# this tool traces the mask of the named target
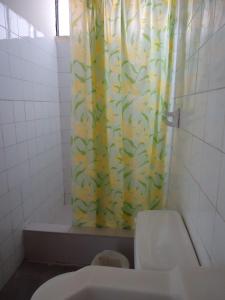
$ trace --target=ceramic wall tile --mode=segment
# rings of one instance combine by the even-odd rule
[[[223,140],[223,136],[225,121],[225,90],[224,89],[220,90],[219,90],[208,93],[208,101],[206,109],[205,122],[205,131],[204,138],[206,142],[220,149],[222,149]]]
[[[61,147],[60,112],[58,90],[57,52],[54,38],[45,37],[28,21],[4,4],[0,3],[0,251],[6,253],[6,249],[10,249],[11,242],[14,242],[14,253],[8,251],[9,257],[3,257],[0,263],[0,278],[0,287],[4,284],[13,273],[23,258],[22,243],[22,229],[25,221],[39,221],[43,219],[47,222],[52,216],[52,212],[64,202],[63,173]],[[31,193],[25,192],[24,185],[28,189],[31,184]],[[65,106],[64,113],[68,112],[69,107]],[[49,191],[47,187],[47,181],[49,185]],[[65,96],[69,97],[67,92]]]
[[[202,1],[188,1],[189,11],[189,18],[186,36],[183,30],[183,38],[187,41],[186,49],[190,49],[189,54],[196,57],[197,67],[197,76],[196,89],[190,88],[189,61],[182,65],[181,60],[182,54],[180,53],[179,63],[176,75],[176,95],[175,102],[182,102],[181,109],[181,128],[174,130],[172,161],[170,177],[171,184],[168,203],[171,202],[182,214],[187,225],[200,260],[204,266],[225,266],[224,248],[225,208],[225,196],[224,185],[225,169],[224,165],[225,141],[225,96],[224,92],[225,82],[225,62],[224,58],[225,48],[225,20],[224,16],[225,2],[220,0],[204,0]],[[199,196],[199,205],[196,205],[195,199]],[[182,84],[182,74],[186,75]],[[189,27],[193,29],[190,36]],[[191,140],[191,151],[188,145]]]
[[[211,89],[213,89],[225,87],[225,75],[224,77],[225,71],[225,62],[224,58],[225,46],[225,27],[223,27],[215,33],[212,38],[212,48],[210,66],[210,79],[209,85]]]
[[[209,255],[211,256],[212,250],[213,230],[214,226],[215,216],[216,213],[214,208],[211,203],[203,193],[201,192],[200,194],[198,212],[198,220],[197,229],[204,246],[207,250]]]
[[[202,17],[201,28],[200,45],[204,44],[205,41],[212,35],[214,28],[214,23],[215,5],[215,0],[203,0],[202,5]]]
[[[225,4],[224,0],[216,0],[215,9],[214,27],[214,32],[215,32],[222,27],[225,23]]]
[[[202,94],[197,94],[192,96],[193,100],[194,104],[193,102],[194,110],[192,120],[192,125],[191,129],[193,134],[194,135],[199,138],[202,139],[204,138],[204,134],[206,117],[206,112],[208,100],[208,94],[206,93],[200,93]]]
[[[68,204],[71,196],[71,171],[70,146],[71,125],[70,118],[72,102],[71,76],[70,69],[70,65],[71,61],[70,56],[70,43],[68,38],[61,37],[56,39],[58,62],[58,71],[59,91],[60,109],[61,131],[62,144],[63,162],[63,174],[64,186],[65,200]]]
[[[209,90],[209,86],[210,68],[210,64],[212,57],[212,40],[210,40],[203,46],[205,47],[200,48],[199,52],[197,78],[197,82],[196,91],[199,92],[205,91]]]
[[[214,263],[215,266],[220,267],[225,265],[225,224],[224,220],[220,217],[220,215],[216,213],[214,232],[212,247],[212,256]]]
[[[225,221],[225,186],[224,182],[225,178],[225,154],[222,154],[221,170],[220,173],[219,189],[218,193],[217,208],[218,211]]]

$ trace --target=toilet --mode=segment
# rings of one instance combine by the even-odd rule
[[[136,219],[135,238],[134,246],[135,250],[135,255],[134,259],[135,263],[135,269],[138,271],[144,271],[145,275],[147,270],[148,276],[155,276],[157,270],[161,276],[171,276],[170,273],[177,269],[193,268],[194,269],[199,268],[199,265],[193,246],[181,217],[176,211],[164,210],[159,211],[145,211],[139,212]],[[96,274],[93,268],[96,268],[96,272],[99,272],[99,278],[102,276],[106,281],[107,276],[100,275],[105,272],[107,274],[107,267],[95,267],[91,266],[78,271],[59,275],[40,286],[31,299],[34,300],[43,300],[52,299],[61,293],[63,296],[53,299],[88,299],[88,297],[79,296],[69,297],[77,288],[77,285],[73,282],[79,283],[85,281],[84,273],[89,274],[87,269]],[[122,269],[118,270],[112,270],[113,268],[108,268],[110,278],[110,273],[117,273],[116,277],[126,272],[126,277],[138,276],[136,271]],[[91,280],[97,280],[94,275]],[[135,276],[131,274],[135,272]]]
[[[143,211],[138,214],[136,219],[135,236],[134,246],[135,254],[135,269],[140,270],[169,270],[178,267],[182,268],[189,267],[198,267],[199,265],[196,254],[189,236],[181,217],[178,212],[170,210],[158,210],[153,211]]]

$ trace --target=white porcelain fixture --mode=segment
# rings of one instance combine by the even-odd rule
[[[57,276],[43,284],[35,293],[31,300],[50,300],[48,299],[60,300],[142,300],[224,300],[225,292],[224,277],[225,279],[225,271],[202,269],[200,268],[188,270],[180,270],[176,268],[170,271],[141,271],[104,267],[90,266],[77,271]]]
[[[64,274],[55,277],[44,284],[36,291],[31,300],[46,300],[50,299],[59,300],[115,300],[211,300],[225,300],[225,269],[217,270],[203,268],[198,265],[197,259],[186,230],[181,218],[176,211],[146,211],[138,214],[137,219],[135,237],[135,264],[136,270],[130,270],[126,269],[94,266],[86,267],[78,271]]]
[[[198,267],[199,265],[192,245],[186,229],[180,216],[176,211],[164,210],[160,210],[158,211],[143,211],[138,213],[136,221],[135,238],[135,268],[141,270],[147,269],[156,270],[168,270],[177,266],[182,267]]]

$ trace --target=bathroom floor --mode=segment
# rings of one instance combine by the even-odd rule
[[[32,295],[38,287],[46,281],[55,276],[63,273],[68,272],[75,271],[79,269],[79,267],[71,266],[63,266],[42,264],[34,263],[24,262],[17,270],[10,280],[8,282],[0,292],[0,300],[30,300]]]

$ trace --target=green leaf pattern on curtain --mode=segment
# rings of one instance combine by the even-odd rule
[[[71,24],[73,91],[72,112],[72,134],[71,138],[72,154],[72,200],[75,224],[79,226],[123,228],[128,229],[134,227],[134,218],[138,211],[146,209],[161,209],[164,205],[164,199],[167,153],[167,129],[163,119],[164,113],[168,108],[170,98],[172,76],[175,14],[176,6],[174,0],[71,0]]]

